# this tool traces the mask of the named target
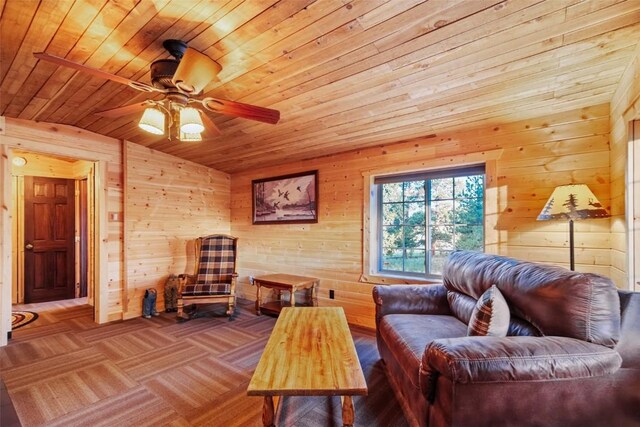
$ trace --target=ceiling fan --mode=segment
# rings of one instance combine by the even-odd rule
[[[163,46],[174,58],[156,60],[150,65],[151,85],[129,79],[42,52],[33,54],[37,58],[71,68],[125,85],[140,91],[152,93],[160,93],[165,96],[160,100],[149,100],[95,113],[102,116],[113,118],[144,111],[138,126],[147,131],[158,135],[167,134],[169,139],[177,139],[181,141],[202,141],[201,133],[205,130],[204,120],[208,133],[218,136],[221,132],[202,109],[216,113],[274,124],[278,123],[280,116],[280,111],[213,97],[197,98],[208,83],[212,81],[222,68],[217,62],[200,52],[187,46],[184,41],[171,39],[163,42]]]

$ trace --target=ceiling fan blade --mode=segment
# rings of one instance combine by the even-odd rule
[[[165,89],[159,89],[141,82],[135,81],[94,68],[42,52],[38,52],[33,54],[36,58],[81,71],[93,75],[93,76],[102,78],[126,85],[140,91],[149,92],[158,92],[165,93]]]
[[[205,125],[205,131],[208,135],[213,136],[218,136],[222,134],[222,133],[211,118],[205,113],[207,112],[201,111],[199,110],[202,118]]]
[[[186,93],[193,95],[199,94],[203,90],[205,86],[215,78],[222,68],[218,63],[204,54],[192,48],[187,48],[176,70],[172,79],[173,84],[181,90]]]
[[[217,98],[207,97],[200,101],[207,110],[216,112],[222,114],[240,117],[272,124],[276,124],[280,118],[280,111],[256,106]]]
[[[114,118],[122,116],[139,112],[143,110],[148,107],[152,106],[154,103],[147,100],[142,102],[128,105],[107,110],[97,112],[93,113],[104,117]]]

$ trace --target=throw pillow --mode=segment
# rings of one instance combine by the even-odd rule
[[[510,313],[508,305],[502,294],[496,286],[493,285],[483,293],[478,300],[474,308],[469,322],[467,336],[485,336],[506,337],[509,326],[510,318]]]

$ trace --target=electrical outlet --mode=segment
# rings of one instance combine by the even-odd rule
[[[335,297],[335,295],[334,290],[330,289],[332,290],[329,290],[329,297],[330,299],[334,299]]]
[[[254,285],[254,278],[253,276],[249,276],[249,283],[252,285]]]

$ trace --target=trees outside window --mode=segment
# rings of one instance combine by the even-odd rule
[[[483,168],[474,167],[462,169],[383,178],[377,181],[379,206],[378,225],[379,241],[378,256],[378,269],[380,273],[392,273],[426,277],[441,274],[444,261],[451,252],[458,249],[484,251],[484,173]]]

